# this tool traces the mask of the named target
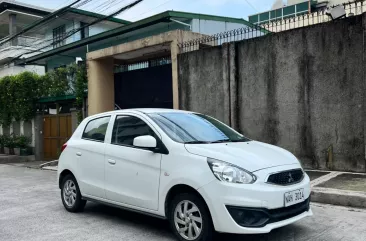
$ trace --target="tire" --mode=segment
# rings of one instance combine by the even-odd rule
[[[168,217],[172,229],[178,240],[183,241],[211,241],[214,235],[214,231],[211,217],[208,209],[204,201],[198,196],[192,193],[183,193],[175,196],[169,206]],[[180,227],[181,232],[177,231]]]
[[[62,202],[66,210],[74,213],[83,211],[84,208],[86,204],[86,200],[82,200],[82,198],[79,187],[75,178],[73,175],[69,174],[62,180],[61,191],[61,196]]]

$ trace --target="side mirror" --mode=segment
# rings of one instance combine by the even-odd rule
[[[134,146],[144,148],[148,148],[150,149],[158,147],[157,146],[157,142],[156,140],[153,136],[147,135],[143,136],[141,136],[134,138],[133,143]]]

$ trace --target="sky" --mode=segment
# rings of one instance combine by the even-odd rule
[[[122,13],[117,17],[130,21],[136,21],[162,12],[170,10],[208,14],[231,17],[248,19],[248,15],[269,10],[275,0],[145,0],[129,10]],[[92,0],[81,9],[97,12],[103,14],[108,14],[134,1],[132,0]],[[57,9],[71,3],[76,0],[17,0],[18,2],[22,2],[46,8]]]

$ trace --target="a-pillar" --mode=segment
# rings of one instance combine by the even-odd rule
[[[88,60],[88,115],[92,115],[108,111],[114,110],[115,101],[114,96],[114,62],[113,58],[103,58],[105,59],[92,60]]]

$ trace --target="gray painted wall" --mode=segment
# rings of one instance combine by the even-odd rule
[[[294,153],[306,167],[325,169],[365,172],[365,127],[366,119],[364,107],[365,94],[363,30],[364,15],[337,21],[288,31],[253,39],[189,53],[182,54],[178,57],[179,69],[180,108],[211,114],[229,124],[250,138],[280,146]]]

